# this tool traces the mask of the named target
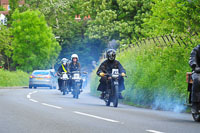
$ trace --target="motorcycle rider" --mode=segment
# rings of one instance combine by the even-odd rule
[[[189,64],[192,69],[193,72],[192,77],[193,82],[192,89],[191,97],[192,107],[192,111],[195,112],[196,112],[198,108],[200,108],[200,107],[197,107],[200,105],[200,45],[197,46],[192,50],[189,61]]]
[[[80,71],[81,67],[79,61],[78,63],[79,58],[77,54],[72,54],[71,57],[71,63],[69,64],[69,68],[70,72],[76,71]]]
[[[69,70],[70,72],[77,71],[81,71],[81,66],[79,62],[78,63],[79,58],[77,54],[72,54],[71,57],[71,63],[69,65]],[[70,90],[72,86],[72,80],[70,80]],[[82,79],[81,81],[81,89],[82,87]]]
[[[106,77],[105,74],[110,73],[108,74],[112,73],[112,69],[119,69],[119,74],[120,72],[122,77],[119,77],[119,98],[122,99],[124,98],[122,97],[121,93],[125,88],[124,82],[124,78],[122,78],[126,76],[126,72],[122,65],[121,65],[119,61],[115,60],[116,55],[116,51],[113,49],[108,49],[106,52],[106,56],[107,60],[104,61],[100,66],[97,71],[97,75],[101,77],[99,86],[98,86],[97,90],[102,92],[101,96],[100,97],[102,100],[104,97],[106,89],[109,86],[107,85],[111,85],[111,79],[110,77]]]
[[[58,69],[57,74],[59,76],[60,76],[62,72],[69,72],[69,68],[67,63],[68,61],[68,59],[67,58],[63,58],[61,61],[62,64],[61,65]],[[59,77],[58,80],[59,90],[61,90],[62,82],[62,81]]]

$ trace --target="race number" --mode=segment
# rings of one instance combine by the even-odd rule
[[[112,75],[119,75],[119,69],[112,69]]]
[[[78,74],[74,74],[74,79],[79,79],[80,77],[80,75]]]

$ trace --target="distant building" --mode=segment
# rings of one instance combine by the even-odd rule
[[[7,11],[0,11],[0,15],[1,14],[7,15],[8,14],[10,9],[9,0],[0,0],[0,6],[4,6],[2,7]],[[20,2],[19,0],[19,6],[22,5],[26,4],[25,3],[25,0],[21,0]]]
[[[7,25],[7,19],[5,15],[4,14],[0,14],[0,25],[3,24],[3,25]]]

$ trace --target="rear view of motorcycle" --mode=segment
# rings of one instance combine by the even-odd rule
[[[82,80],[81,76],[80,71],[73,71],[71,74],[72,87],[73,91],[72,92],[73,98],[74,98],[78,99],[79,97],[79,95],[82,90]]]
[[[192,116],[194,120],[194,121],[199,122],[200,122],[200,102],[192,102],[192,95],[196,95],[191,93],[195,93],[196,92],[192,91],[193,80],[192,79],[192,72],[187,72],[186,77],[186,81],[188,84],[188,89],[187,89],[189,93],[188,100],[187,99],[188,103],[187,105],[191,107],[191,110]],[[200,99],[200,96],[199,97]]]
[[[60,75],[61,82],[62,80],[61,91],[63,94],[64,96],[67,92],[68,95],[69,92],[68,87],[69,77],[67,73],[68,72],[62,72],[61,77]]]

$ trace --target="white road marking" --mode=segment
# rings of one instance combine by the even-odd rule
[[[116,123],[120,122],[115,120],[110,119],[97,116],[93,115],[80,112],[76,111],[73,111],[74,113],[86,116],[93,117],[94,118],[103,120],[115,123]]]
[[[147,132],[156,133],[165,133],[163,132],[162,132],[154,130],[146,130]]]
[[[51,107],[58,109],[62,109],[62,107],[57,106],[44,103],[40,103],[43,105]]]
[[[29,99],[31,98],[29,93],[27,96],[28,100]]]
[[[31,99],[31,95],[38,92],[39,91],[32,91],[34,92],[30,92],[27,96],[28,99],[33,102],[39,102],[33,99]]]
[[[36,103],[39,102],[33,99],[28,99],[31,101]]]

